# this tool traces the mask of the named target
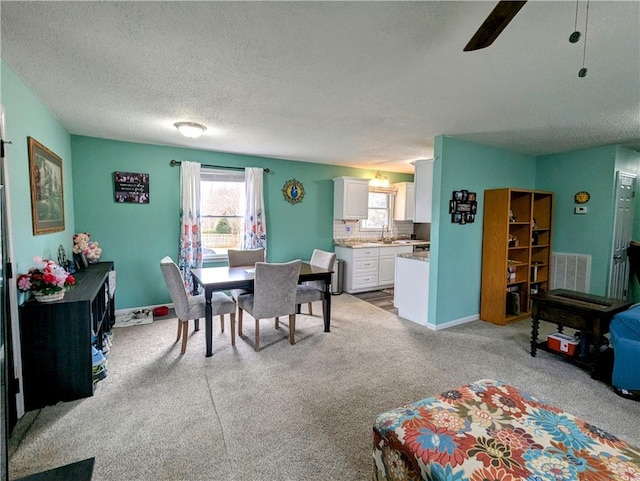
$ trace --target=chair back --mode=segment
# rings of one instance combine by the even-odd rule
[[[336,254],[334,253],[321,250],[317,249],[314,249],[310,262],[310,265],[323,268],[333,270],[336,258]],[[310,286],[322,291],[324,290],[324,281],[309,281],[304,284]]]
[[[265,251],[263,247],[258,249],[241,250],[235,249],[228,249],[228,257],[229,267],[249,266],[253,267],[258,262],[265,262]]]
[[[252,316],[257,319],[263,319],[283,316],[296,313],[296,291],[300,270],[301,260],[296,260],[285,263],[276,263],[256,262],[255,267],[254,298]]]
[[[161,270],[168,290],[174,306],[177,317],[181,319],[186,319],[189,311],[189,306],[188,295],[179,268],[169,256],[165,256],[160,263]]]
[[[327,269],[333,270],[334,265],[336,257],[335,253],[324,251],[318,249],[314,249],[310,262],[311,265]]]

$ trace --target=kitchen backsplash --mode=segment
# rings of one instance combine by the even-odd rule
[[[347,220],[334,220],[333,231],[333,236],[334,240],[379,240],[382,234],[381,230],[360,230],[360,222]],[[409,238],[414,231],[414,223],[411,221],[394,221],[389,229],[385,233],[385,237],[392,237],[396,239],[400,238]]]

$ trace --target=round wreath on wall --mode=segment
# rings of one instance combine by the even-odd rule
[[[293,204],[300,203],[303,199],[305,194],[303,184],[294,178],[290,180],[286,181],[282,189],[285,200]]]

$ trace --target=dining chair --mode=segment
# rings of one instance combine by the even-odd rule
[[[244,250],[238,249],[228,249],[228,259],[229,267],[254,267],[257,262],[265,262],[265,248],[259,248],[257,249],[248,249]],[[233,289],[230,291],[232,299],[236,302],[238,297],[243,294],[251,293],[251,290],[243,289]]]
[[[178,330],[176,342],[182,337],[181,355],[185,353],[188,339],[188,319],[199,319],[205,317],[205,298],[204,294],[193,296],[188,295],[185,285],[178,267],[170,257],[166,256],[160,262],[161,270],[178,318]],[[235,315],[236,305],[228,296],[220,292],[214,292],[212,298],[212,316],[220,315],[221,331],[224,332],[224,314],[230,314],[231,334],[231,340],[232,346],[235,346]]]
[[[279,328],[279,316],[289,315],[289,344],[295,344],[296,298],[296,288],[300,271],[301,261],[296,260],[285,263],[276,263],[256,262],[255,269],[254,292],[237,297],[238,313],[238,327],[239,335],[243,335],[243,311],[247,311],[255,320],[255,351],[260,351],[259,332],[259,323],[261,319],[275,318],[275,328]]]
[[[316,301],[320,301],[324,299],[324,281],[308,281],[297,286],[296,302],[298,305],[308,303],[309,315],[313,315],[312,308],[312,302]],[[336,257],[335,253],[314,249],[310,262],[312,266],[320,267],[326,269],[333,270]],[[323,304],[323,317],[324,315],[324,302]]]

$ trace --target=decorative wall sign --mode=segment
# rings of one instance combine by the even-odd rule
[[[33,138],[28,136],[29,166],[31,195],[33,235],[62,231],[65,229],[63,180],[62,159]]]
[[[449,213],[452,215],[451,220],[452,223],[457,223],[461,224],[472,223],[475,221],[475,216],[477,212],[477,208],[476,193],[465,190],[458,191],[453,191],[452,196],[452,200],[450,200]]]
[[[300,203],[303,199],[305,194],[303,184],[294,178],[290,180],[286,181],[282,189],[285,200],[293,204]]]
[[[114,172],[114,191],[115,201],[119,203],[128,203],[149,204],[149,174],[143,173],[119,172]]]

